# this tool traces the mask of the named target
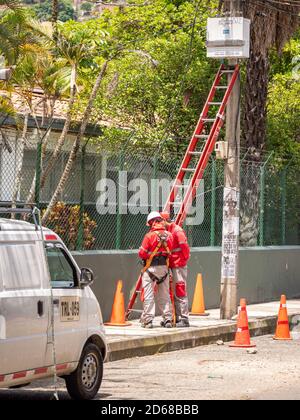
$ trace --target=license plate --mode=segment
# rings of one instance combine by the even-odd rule
[[[62,322],[75,321],[79,321],[80,317],[80,302],[79,297],[62,297],[64,298],[60,298],[60,319]]]

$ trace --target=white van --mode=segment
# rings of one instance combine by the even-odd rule
[[[103,372],[103,365],[107,352],[107,347],[101,311],[98,301],[89,286],[93,280],[93,273],[88,268],[79,269],[74,259],[61,240],[54,232],[44,228],[44,241],[38,226],[27,222],[0,218],[0,388],[11,388],[25,385],[36,379],[53,376],[56,367],[56,374],[65,379],[68,391],[73,399],[92,399],[97,393],[101,384]],[[51,290],[49,279],[49,270],[52,284]]]

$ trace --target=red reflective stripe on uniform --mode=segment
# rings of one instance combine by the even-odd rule
[[[27,373],[27,371],[22,371],[24,372],[18,372],[13,374],[13,379],[17,379],[26,377]]]
[[[38,368],[34,370],[34,374],[37,375],[45,373],[49,370],[48,369],[47,367],[41,367],[43,368]]]
[[[62,365],[57,365],[56,368],[58,370],[63,370],[67,368],[68,364],[60,364]]]
[[[170,252],[173,253],[180,252],[181,250],[181,248],[177,248],[175,249],[174,249]]]
[[[141,247],[140,246],[140,250],[141,250],[149,254],[151,254],[151,252],[148,252],[145,248]]]
[[[278,321],[278,325],[288,325],[289,323],[289,321]]]
[[[3,382],[5,378],[5,376],[4,375],[0,375],[0,382]]]

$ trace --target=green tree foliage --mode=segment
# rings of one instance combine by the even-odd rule
[[[268,145],[269,149],[275,150],[277,156],[286,159],[295,159],[300,161],[300,128],[299,124],[300,108],[300,37],[299,35],[285,46],[282,55],[279,56],[274,54],[272,61],[272,76],[269,88],[268,111]]]
[[[85,2],[81,4],[80,9],[87,12],[91,12],[91,11],[93,8],[93,4],[89,2]]]
[[[69,0],[60,0],[58,4],[59,9],[58,18],[60,21],[65,22],[76,18],[76,15],[71,1]],[[35,5],[33,8],[35,12],[37,18],[42,21],[49,21],[51,20],[52,12],[52,2],[51,0],[47,0]]]
[[[86,41],[92,44],[97,43],[99,31],[107,31],[111,40],[109,53],[115,56],[109,67],[109,74],[97,98],[94,114],[94,120],[107,119],[112,125],[136,130],[136,134],[131,142],[132,147],[155,148],[165,139],[169,149],[175,152],[185,148],[193,129],[219,63],[206,60],[205,33],[207,17],[217,12],[217,1],[184,1],[175,3],[168,0],[154,0],[147,6],[126,8],[120,11],[117,7],[113,12],[106,11],[99,19],[80,23],[71,22],[63,26],[65,31],[76,33],[79,39],[84,36]],[[115,128],[110,138],[114,145],[127,138],[128,134],[114,136]],[[88,86],[93,69],[85,73]]]

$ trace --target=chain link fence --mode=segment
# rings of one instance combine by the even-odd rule
[[[138,248],[147,229],[146,216],[150,210],[161,210],[170,185],[175,178],[183,156],[166,158],[160,153],[153,152],[146,154],[123,150],[114,152],[101,149],[90,143],[80,149],[65,187],[47,221],[47,225],[58,233],[71,249],[124,250]],[[241,182],[240,207],[241,211],[240,240],[242,246],[293,245],[300,245],[300,171],[292,162],[280,167],[269,162],[254,162],[243,157],[241,161]],[[42,209],[46,208],[59,181],[68,158],[72,139],[67,142],[57,158],[53,160],[53,151],[57,140],[53,135],[47,144],[47,150],[38,147],[35,135],[27,136],[26,142],[22,145],[13,131],[2,130],[0,146],[0,200],[2,204],[14,203],[20,205],[27,202],[30,195],[30,191],[34,191],[34,200]],[[221,246],[222,236],[222,218],[224,175],[224,162],[211,158],[197,193],[197,198],[194,202],[197,223],[185,225],[190,245],[194,247]],[[50,161],[54,166],[44,180],[43,175]],[[41,170],[36,181],[35,176],[38,165],[41,157]]]

